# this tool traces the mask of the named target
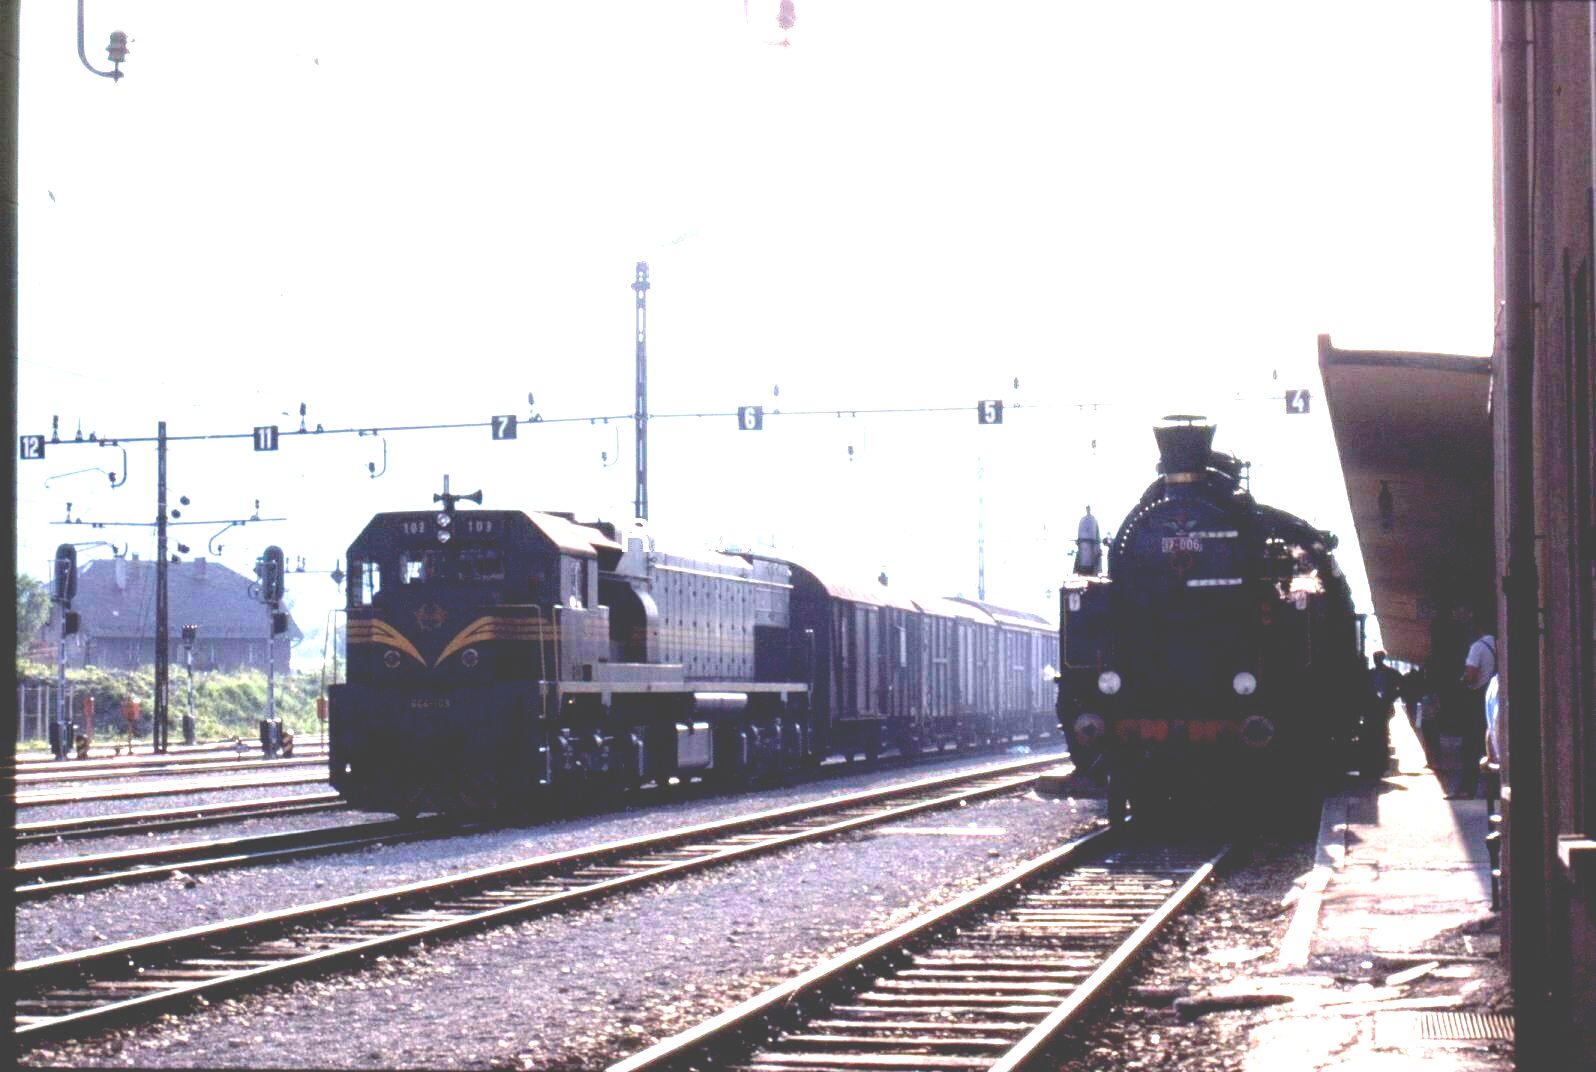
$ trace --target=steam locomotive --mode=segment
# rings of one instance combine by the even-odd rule
[[[458,509],[462,496],[442,493],[442,509],[377,514],[350,547],[347,587],[347,681],[329,689],[331,784],[356,807],[399,814],[547,810],[556,799],[618,795],[645,784],[708,778],[734,787],[818,764],[830,758],[913,757],[961,747],[994,747],[1056,734],[1053,691],[1058,639],[1056,627],[1039,616],[965,599],[911,597],[884,583],[754,553],[682,553],[658,547],[648,533],[560,513]]]
[[[1368,702],[1361,628],[1347,583],[1332,554],[1338,539],[1298,517],[1255,501],[1246,486],[1246,463],[1211,448],[1215,427],[1198,417],[1177,415],[1155,429],[1160,456],[1158,475],[1115,532],[1106,552],[1107,574],[1072,575],[1061,588],[1059,718],[1077,768],[1105,782],[1111,821],[1122,820],[1128,806],[1229,796],[1310,784],[1317,774],[1348,769],[1383,770],[1388,755],[1384,721]]]

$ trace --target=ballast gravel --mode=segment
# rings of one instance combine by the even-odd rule
[[[684,800],[675,805],[651,803],[632,810],[554,820],[542,824],[375,845],[360,850],[266,865],[175,876],[169,880],[127,884],[16,905],[15,956],[20,961],[90,948],[122,940],[331,899],[566,850],[581,848],[772,808],[845,794],[869,787],[899,784],[986,765],[1001,757],[968,755],[891,771],[862,772],[751,793]],[[345,822],[383,818],[368,812],[342,812]],[[218,836],[227,827],[210,827],[204,836]],[[188,837],[165,836],[173,841],[195,839],[191,831]]]
[[[1032,794],[990,800],[771,854],[558,914],[517,923],[379,960],[358,971],[306,980],[171,1014],[155,1024],[106,1032],[84,1040],[44,1044],[21,1055],[29,1066],[276,1068],[600,1068],[709,1016],[1083,831],[1101,819],[1101,804]],[[202,886],[165,890],[165,903],[129,891],[88,894],[69,911],[18,914],[18,942],[37,948],[52,925],[114,937],[165,929],[156,919],[183,925],[236,914],[241,899],[253,910],[304,901],[306,888],[323,897],[645,832],[932,773],[923,768],[793,789],[418,844],[408,844],[347,859],[314,858],[286,867],[211,876]],[[146,926],[117,918],[118,912],[136,915]]]

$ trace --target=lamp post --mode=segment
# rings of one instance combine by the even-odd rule
[[[77,45],[80,58],[83,64],[91,73],[117,81],[124,75],[119,69],[121,63],[126,61],[128,50],[128,39],[126,33],[117,30],[111,33],[106,51],[113,65],[112,71],[101,71],[92,66],[86,56],[84,40],[84,11],[83,0],[78,0],[77,37]]]
[[[183,727],[184,743],[191,746],[196,744],[194,710],[193,683],[193,648],[197,635],[198,626],[193,623],[182,626],[182,641],[184,646],[187,671],[187,712],[183,719]]]

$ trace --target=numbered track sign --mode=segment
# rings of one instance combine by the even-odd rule
[[[1304,414],[1310,411],[1311,392],[1305,388],[1301,390],[1287,390],[1285,394],[1286,412],[1290,414]]]
[[[997,425],[1003,423],[1003,402],[999,400],[983,400],[978,403],[978,424],[983,425]]]
[[[740,430],[762,430],[763,416],[762,406],[740,406],[738,410],[738,421]]]
[[[20,435],[19,440],[19,460],[40,460],[45,457],[46,439],[44,435]]]
[[[505,440],[516,439],[518,434],[518,418],[514,415],[496,415],[491,418],[492,438],[496,440]]]
[[[253,431],[253,450],[258,451],[276,451],[278,447],[278,441],[279,435],[278,426],[254,426]]]

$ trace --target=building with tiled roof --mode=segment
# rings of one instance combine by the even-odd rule
[[[290,650],[304,635],[290,616],[287,632],[271,639],[269,610],[250,594],[255,581],[217,563],[198,558],[168,564],[168,620],[171,662],[175,667],[186,661],[180,633],[185,623],[199,626],[192,656],[195,670],[265,669],[268,643],[275,643],[275,667],[283,672],[289,668]],[[80,632],[67,646],[69,664],[128,669],[154,664],[155,652],[156,562],[135,557],[93,560],[81,568],[72,609],[80,615]]]

